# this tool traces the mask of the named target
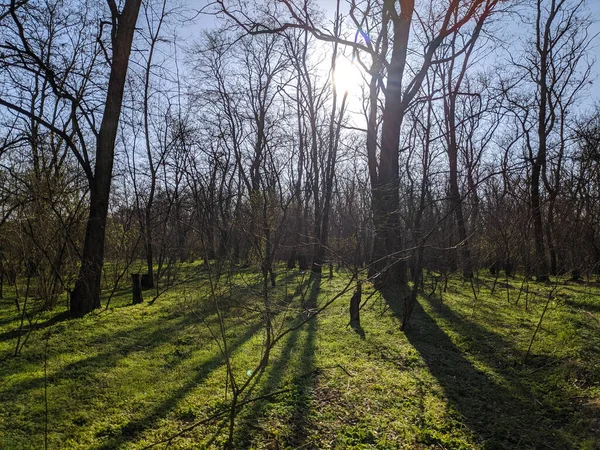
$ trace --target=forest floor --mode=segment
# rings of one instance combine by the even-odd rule
[[[528,449],[600,448],[600,285],[559,280],[552,284],[524,283],[520,277],[496,281],[486,273],[473,284],[451,277],[444,292],[441,280],[432,294],[432,275],[428,275],[408,332],[399,331],[400,297],[399,292],[376,293],[365,283],[360,328],[348,327],[350,290],[312,320],[285,335],[273,349],[267,369],[254,378],[242,396],[245,403],[235,421],[233,448],[297,449],[344,448]],[[79,320],[68,320],[64,305],[38,315],[19,332],[21,318],[8,288],[0,302],[0,449],[141,449],[187,431],[154,449],[222,448],[227,437],[231,392],[226,383],[221,323],[238,385],[251,375],[262,355],[264,335],[260,275],[244,268],[212,290],[206,272],[160,296],[156,301],[131,306],[131,289],[118,290],[108,309],[99,310]],[[348,276],[337,272],[332,280],[280,268],[277,287],[268,290],[276,314],[273,322],[276,333],[289,328],[341,291],[348,282]],[[532,343],[532,338],[547,303],[546,313]],[[14,356],[20,333],[23,348]]]

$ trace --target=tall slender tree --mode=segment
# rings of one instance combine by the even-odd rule
[[[548,158],[560,153],[564,140],[564,124],[578,95],[586,85],[590,75],[590,64],[586,57],[592,38],[588,32],[590,21],[583,13],[583,1],[559,0],[536,0],[533,23],[534,36],[523,57],[512,61],[517,71],[513,80],[505,88],[511,111],[515,113],[522,132],[527,161],[531,169],[529,191],[531,215],[533,224],[535,256],[535,273],[538,281],[547,281],[549,270],[546,252],[547,240],[551,239],[551,231],[545,236],[544,215],[544,175],[547,171]],[[552,186],[546,183],[552,197]]]
[[[116,140],[126,77],[136,23],[142,0],[126,0],[121,10],[114,0],[107,0],[110,16],[109,22],[100,20],[96,44],[77,39],[80,44],[71,48],[73,54],[66,58],[58,52],[65,48],[58,43],[47,53],[40,51],[35,31],[27,20],[39,18],[40,11],[37,5],[12,0],[5,14],[11,18],[14,33],[0,45],[9,52],[12,60],[16,62],[21,70],[40,72],[52,88],[54,96],[67,104],[71,131],[67,132],[54,126],[44,118],[22,108],[16,101],[1,99],[0,104],[39,123],[62,136],[75,154],[88,178],[89,190],[89,212],[79,274],[71,295],[70,312],[73,317],[79,317],[100,306],[101,279],[104,256],[104,244]],[[85,95],[95,74],[96,62],[102,52],[107,59],[108,78],[104,91],[104,100],[99,107],[102,111],[101,118],[94,117],[95,110],[88,110]],[[77,62],[83,58],[79,52],[84,52],[90,45],[95,46],[87,56],[91,59],[83,69],[84,75],[75,89],[70,84],[71,70],[76,69]],[[85,143],[86,139],[80,123],[82,116],[95,137],[95,150],[93,156],[89,155]],[[46,5],[46,14],[56,14],[62,6],[56,1]],[[103,29],[107,24],[109,29],[110,49],[105,48],[102,41]],[[57,67],[53,64],[59,59],[70,59],[71,67]],[[88,8],[86,3],[77,3],[81,10]],[[101,125],[96,129],[97,118]],[[81,17],[87,17],[82,10]],[[82,35],[90,36],[87,31]],[[68,23],[68,17],[62,17]],[[94,93],[99,97],[103,93]]]

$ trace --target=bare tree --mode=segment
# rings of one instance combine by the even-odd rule
[[[543,213],[543,182],[545,178],[551,199],[560,179],[555,177],[554,187],[548,180],[547,164],[550,158],[560,160],[564,151],[564,124],[577,97],[590,78],[590,62],[586,59],[592,38],[589,34],[589,20],[583,16],[583,2],[572,2],[568,0],[536,0],[533,24],[535,34],[522,59],[513,59],[512,63],[517,70],[516,76],[504,84],[504,88],[508,93],[508,103],[518,118],[527,154],[527,161],[531,167],[530,190],[531,215],[533,223],[536,260],[536,277],[538,281],[548,281],[548,263],[545,240],[552,240],[552,222],[548,226],[549,233],[545,236]]]
[[[383,35],[382,41],[372,35],[362,43],[356,40],[344,39],[317,26],[310,15],[311,3],[281,2],[287,15],[271,16],[268,23],[252,16],[241,2],[226,2],[217,0],[219,11],[233,19],[247,32],[253,34],[271,33],[293,28],[300,28],[310,31],[319,39],[350,46],[354,51],[363,52],[379,62],[371,65],[371,69],[381,70],[386,79],[385,98],[382,115],[380,150],[378,160],[372,150],[368,153],[372,187],[373,207],[376,236],[372,259],[377,271],[392,284],[407,285],[406,265],[403,259],[399,257],[402,247],[399,213],[400,201],[399,192],[401,175],[399,166],[400,142],[400,131],[406,114],[419,90],[427,72],[432,65],[438,63],[435,59],[436,50],[450,36],[484,11],[487,5],[496,1],[474,1],[465,3],[453,1],[446,7],[437,11],[437,5],[431,5],[431,11],[424,14],[434,19],[432,23],[413,22],[415,14],[414,0],[387,0],[382,3],[374,26],[364,23],[372,18],[371,8],[359,5],[352,0],[349,5],[354,20],[361,29],[370,29]],[[416,49],[415,44],[410,38],[411,29],[419,24],[423,25],[421,39],[423,51],[418,58],[409,58],[408,48]],[[377,131],[372,122],[368,131]],[[381,48],[375,48],[373,43],[380,43]],[[372,75],[379,77],[380,72]]]
[[[43,52],[36,37],[35,28],[39,14],[57,14],[62,6],[53,2],[45,9],[32,4],[21,6],[13,0],[1,16],[10,17],[12,31],[0,45],[3,51],[9,53],[2,58],[13,70],[40,73],[51,88],[53,94],[65,106],[67,120],[71,128],[70,133],[54,126],[44,118],[24,109],[15,98],[0,98],[0,105],[39,123],[62,137],[76,156],[88,179],[90,196],[89,213],[79,275],[71,296],[70,310],[73,317],[79,317],[100,306],[101,279],[104,253],[104,240],[116,139],[130,52],[141,0],[127,0],[120,11],[115,0],[107,0],[110,13],[110,21],[98,23],[97,38],[91,44],[83,37],[90,37],[88,32],[82,32],[79,37],[76,32],[71,55],[65,58],[59,41],[47,52]],[[88,85],[94,76],[95,63],[103,51],[109,68],[104,101],[96,106],[103,111],[97,118],[95,109],[89,109],[86,97]],[[93,158],[88,150],[82,126],[88,126],[95,139],[95,149]],[[108,25],[110,40],[110,56],[101,39],[105,25]],[[90,59],[82,71],[74,70],[84,50]],[[75,86],[71,86],[72,71],[82,75]],[[90,25],[92,21],[82,12],[84,26]],[[64,21],[74,20],[63,15],[59,17]],[[58,64],[63,59],[67,59],[66,64]],[[88,8],[83,4],[79,4],[80,9]]]
[[[477,96],[478,92],[470,92],[465,89],[467,73],[473,63],[472,58],[477,47],[479,37],[486,21],[490,16],[495,7],[497,2],[492,1],[487,3],[475,23],[472,33],[466,36],[458,30],[449,39],[448,45],[439,52],[439,58],[448,60],[445,64],[440,64],[439,68],[442,73],[443,81],[443,95],[444,122],[443,133],[446,140],[449,168],[449,197],[455,216],[458,238],[458,244],[461,252],[463,276],[467,278],[473,278],[473,266],[462,197],[459,186],[458,167],[461,140],[461,134],[467,134],[474,131],[466,128],[460,120],[468,120],[458,109],[460,96]],[[463,55],[456,54],[459,50]]]

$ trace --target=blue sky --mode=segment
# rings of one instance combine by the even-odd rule
[[[591,35],[596,35],[590,55],[597,62],[593,68],[593,78],[596,80],[583,100],[584,106],[590,106],[600,99],[600,90],[596,88],[600,83],[600,35],[600,0],[586,0],[585,9],[590,12],[590,17],[595,20],[590,29]],[[214,27],[218,20],[213,16],[201,14],[198,18],[196,24],[185,29],[181,30],[185,42],[184,46],[195,38],[199,37],[201,30]],[[506,16],[505,21],[507,27],[501,27],[505,34],[512,37],[524,36],[524,31],[523,25],[515,21],[512,17]],[[336,4],[336,0],[321,0],[317,3],[332,19]],[[190,7],[197,9],[203,8],[207,4],[207,0],[187,0]],[[345,0],[341,0],[342,10],[346,4]],[[518,48],[518,42],[515,42],[515,48]]]

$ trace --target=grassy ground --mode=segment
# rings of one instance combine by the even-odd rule
[[[421,297],[408,333],[399,332],[400,296],[396,291],[373,295],[361,312],[361,330],[347,327],[350,292],[336,301],[318,317],[286,335],[271,354],[269,368],[256,377],[243,398],[250,399],[285,390],[281,394],[245,404],[236,422],[234,448],[445,448],[449,449],[600,448],[600,286],[561,282],[557,286],[530,284],[526,302],[519,278],[497,284],[492,296],[493,279],[481,277],[474,286],[476,302],[471,285],[452,278],[444,293],[440,283],[435,292]],[[219,333],[216,307],[209,294],[207,274],[162,295],[153,303],[130,306],[131,291],[118,291],[109,308],[78,320],[66,320],[63,307],[39,317],[19,357],[13,357],[20,321],[9,291],[0,302],[0,449],[43,449],[46,435],[48,449],[139,449],[164,439],[227,408],[232,395],[226,392],[224,359],[214,335]],[[260,278],[247,269],[218,285],[219,309],[223,314],[228,345],[237,379],[241,382],[260,360],[264,335],[261,319]],[[279,314],[274,324],[282,330],[290,326],[340,291],[348,281],[344,274],[323,280],[281,270],[279,286],[269,292]],[[169,449],[210,448],[223,446],[227,433],[227,419],[222,417],[202,424],[170,442]],[[555,290],[526,362],[525,356],[550,291]],[[373,291],[366,285],[363,300]],[[427,279],[425,294],[432,292]]]

